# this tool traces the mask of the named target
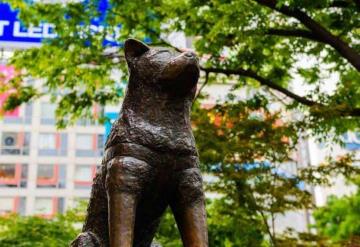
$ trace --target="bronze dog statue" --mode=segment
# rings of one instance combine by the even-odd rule
[[[204,247],[208,246],[205,208],[201,174],[199,168],[199,161],[190,121],[190,110],[196,91],[196,87],[199,76],[199,66],[195,54],[191,52],[180,53],[169,49],[156,48],[152,49],[142,42],[129,38],[124,45],[126,60],[128,64],[130,75],[127,91],[121,110],[121,117],[114,123],[106,144],[102,167],[95,177],[83,232],[73,241],[71,246],[150,247],[161,218],[166,208],[170,206],[174,215],[185,247]]]

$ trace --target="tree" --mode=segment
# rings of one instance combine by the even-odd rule
[[[255,247],[265,246],[266,242],[264,238],[264,232],[263,225],[260,218],[256,215],[252,215],[242,209],[236,208],[236,205],[223,198],[221,199],[207,200],[207,215],[209,234],[209,246],[228,247],[242,246]],[[172,213],[168,210],[162,219],[155,239],[165,247],[178,247],[182,246],[179,233]]]
[[[338,198],[334,196],[330,198],[325,206],[317,209],[314,213],[314,217],[316,221],[315,227],[321,234],[331,239],[334,244],[339,244],[339,246],[349,245],[350,246],[356,246],[360,244],[360,213],[359,208],[360,202],[360,198],[359,181],[356,182],[357,188],[357,192],[351,195]]]
[[[20,247],[28,247],[32,246],[47,247],[69,246],[70,243],[79,232],[81,230],[75,226],[82,223],[84,219],[84,206],[68,211],[63,215],[58,215],[53,219],[48,219],[37,216],[29,216],[23,217],[15,214],[0,216],[0,246],[7,247],[11,247],[15,246]]]
[[[48,21],[55,24],[58,38],[45,41],[42,47],[17,52],[10,62],[23,71],[8,87],[16,90],[4,107],[8,110],[23,102],[46,93],[52,95],[52,100],[58,104],[59,125],[64,126],[68,121],[73,122],[77,116],[89,115],[89,107],[95,102],[103,104],[117,100],[120,78],[111,79],[111,70],[116,69],[124,69],[121,52],[111,52],[104,43],[105,38],[109,36],[120,42],[130,35],[142,39],[147,36],[156,44],[169,44],[159,35],[175,31],[181,31],[193,38],[195,47],[200,56],[208,55],[206,62],[202,64],[202,70],[208,75],[225,74],[240,87],[245,85],[277,92],[278,99],[286,96],[285,106],[289,109],[301,109],[304,113],[303,122],[316,133],[336,129],[337,133],[356,128],[359,123],[360,108],[358,88],[360,64],[359,31],[360,13],[358,0],[323,0],[319,1],[273,0],[202,1],[196,0],[110,1],[104,6],[104,1],[90,1],[64,4],[28,3],[21,0],[7,0],[13,7],[21,10],[21,18],[27,23],[37,24],[41,21]],[[46,92],[21,83],[21,79],[27,76],[31,76],[45,79]],[[300,95],[289,88],[294,77],[313,88],[305,95]],[[338,76],[333,92],[322,92],[327,83],[326,77],[331,74]],[[94,31],[90,25],[95,18],[100,19],[106,27]],[[107,10],[101,13],[99,8]]]
[[[283,164],[289,161],[299,138],[310,134],[326,140],[332,133],[337,138],[348,130],[357,131],[359,127],[360,103],[359,91],[360,71],[360,45],[359,41],[360,5],[358,0],[331,0],[309,1],[287,0],[248,0],[218,1],[186,0],[110,1],[105,15],[98,11],[100,5],[104,10],[103,1],[70,2],[66,4],[28,3],[21,0],[7,0],[12,6],[21,10],[21,18],[27,23],[37,24],[41,21],[48,21],[56,25],[57,38],[48,40],[39,48],[17,51],[10,61],[19,71],[18,76],[3,88],[12,92],[4,108],[9,109],[47,93],[57,105],[58,126],[63,127],[74,122],[76,118],[90,116],[90,108],[94,103],[105,104],[116,101],[122,88],[120,84],[127,75],[121,47],[117,50],[106,46],[105,38],[110,36],[120,43],[130,36],[140,39],[149,38],[154,45],[170,46],[166,39],[166,34],[175,31],[182,31],[194,41],[194,46],[201,59],[202,84],[200,89],[216,81],[232,85],[233,89],[227,101],[208,109],[201,109],[198,99],[193,108],[194,128],[204,170],[220,179],[207,187],[208,191],[214,191],[227,199],[222,201],[225,210],[217,209],[229,217],[223,224],[244,224],[253,230],[254,242],[267,238],[272,246],[280,246],[285,238],[276,234],[272,225],[276,216],[287,211],[312,207],[311,195],[301,183],[324,184],[332,174],[358,174],[359,170],[351,165],[351,155],[335,161],[329,161],[326,165],[311,169],[303,169],[297,174],[284,173]],[[44,78],[44,88],[23,84],[24,77]],[[251,90],[251,98],[238,100],[234,91],[239,88]],[[306,84],[307,94],[302,94],[294,88],[294,79],[297,84]],[[95,29],[90,25],[95,18],[106,23],[105,27]],[[234,243],[243,243],[240,238],[229,237],[227,232],[220,236]],[[111,75],[114,70],[123,70],[122,78],[113,79]],[[261,227],[254,229],[249,226],[262,222]],[[329,85],[329,75],[336,80],[333,85]],[[236,221],[238,215],[250,215]],[[243,230],[231,227],[232,231]],[[273,104],[281,104],[278,109]]]
[[[268,101],[263,97],[256,96],[245,102],[239,101],[222,103],[208,110],[198,108],[194,112],[195,135],[201,156],[204,170],[218,178],[209,184],[206,191],[218,193],[224,197],[223,207],[218,208],[224,217],[236,218],[240,215],[246,215],[246,226],[258,225],[259,235],[249,240],[255,241],[260,236],[268,238],[271,246],[313,246],[322,243],[324,240],[308,233],[299,233],[279,234],[276,230],[275,220],[278,215],[291,211],[315,208],[310,191],[304,185],[318,185],[327,186],[331,184],[331,177],[341,175],[350,178],[360,173],[359,168],[352,166],[352,159],[351,155],[328,160],[318,167],[299,167],[296,173],[289,172],[290,167],[285,162],[293,162],[291,156],[296,147],[298,136],[294,130],[295,126],[291,123],[281,123],[279,114],[273,114],[265,111]],[[249,243],[235,246],[253,246]],[[244,238],[236,238],[234,242],[244,240]],[[235,231],[236,227],[230,229]],[[254,246],[259,246],[258,242]],[[264,114],[255,114],[260,112]]]

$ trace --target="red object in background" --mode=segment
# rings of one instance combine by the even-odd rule
[[[51,216],[52,218],[58,211],[58,199],[57,197],[53,197],[52,200],[52,204],[53,206]]]
[[[3,85],[7,84],[9,81],[15,77],[15,70],[13,66],[0,65],[0,86]],[[11,111],[5,112],[4,115],[6,117],[19,117],[20,112],[19,107]],[[4,103],[6,99],[7,99],[11,92],[8,92],[0,94],[0,108]]]
[[[20,199],[17,195],[14,199],[13,208],[13,213],[17,213],[19,208],[20,203]]]
[[[13,178],[1,178],[0,176],[0,184],[7,185],[14,185],[18,186],[20,184],[21,178],[21,171],[22,167],[21,164],[16,164],[15,167],[15,173]]]
[[[95,152],[97,149],[97,137],[98,139],[97,134],[93,134],[92,147],[92,148]]]
[[[42,186],[49,185],[55,185],[55,187],[58,183],[59,177],[59,166],[56,164],[55,163],[53,170],[53,176],[49,178],[38,178],[37,181],[37,185],[44,185]]]
[[[9,81],[15,77],[15,68],[12,66],[0,65],[0,84],[5,84],[9,82]]]
[[[55,144],[56,150],[60,150],[61,148],[61,137],[60,133],[56,133],[55,136]]]
[[[74,184],[76,185],[85,186],[91,186],[93,182],[93,180],[96,174],[96,165],[92,165],[91,168],[91,172],[92,176],[91,180],[86,181],[84,180],[74,180]]]

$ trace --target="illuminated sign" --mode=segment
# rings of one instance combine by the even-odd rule
[[[20,20],[17,18],[18,12],[11,9],[9,5],[4,3],[0,3],[0,46],[12,46],[25,47],[39,45],[43,38],[53,38],[55,35],[53,31],[54,26],[49,23],[41,23],[39,27],[31,26],[27,28],[22,26]]]
[[[52,23],[43,22],[36,26],[32,25],[25,27],[18,18],[19,11],[11,9],[9,5],[5,3],[0,3],[0,47],[14,47],[25,48],[35,46],[39,46],[44,39],[51,39],[56,38],[55,27]],[[102,32],[105,27],[105,22],[106,12],[109,6],[108,5],[107,0],[100,0],[98,10],[101,16],[91,20],[90,31],[94,33]],[[122,45],[117,40],[121,26],[119,26],[113,28],[113,34],[106,36],[103,44],[109,46],[117,46]]]

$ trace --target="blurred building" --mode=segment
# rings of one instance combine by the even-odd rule
[[[100,163],[104,144],[104,126],[86,121],[78,121],[77,125],[63,130],[57,130],[55,124],[55,106],[45,98],[23,106],[10,113],[6,113],[0,124],[0,213],[16,212],[22,215],[37,214],[50,217],[56,213],[61,213],[78,200],[85,199],[89,197],[92,180],[95,174],[97,167]],[[94,114],[100,114],[101,108],[94,106]]]

